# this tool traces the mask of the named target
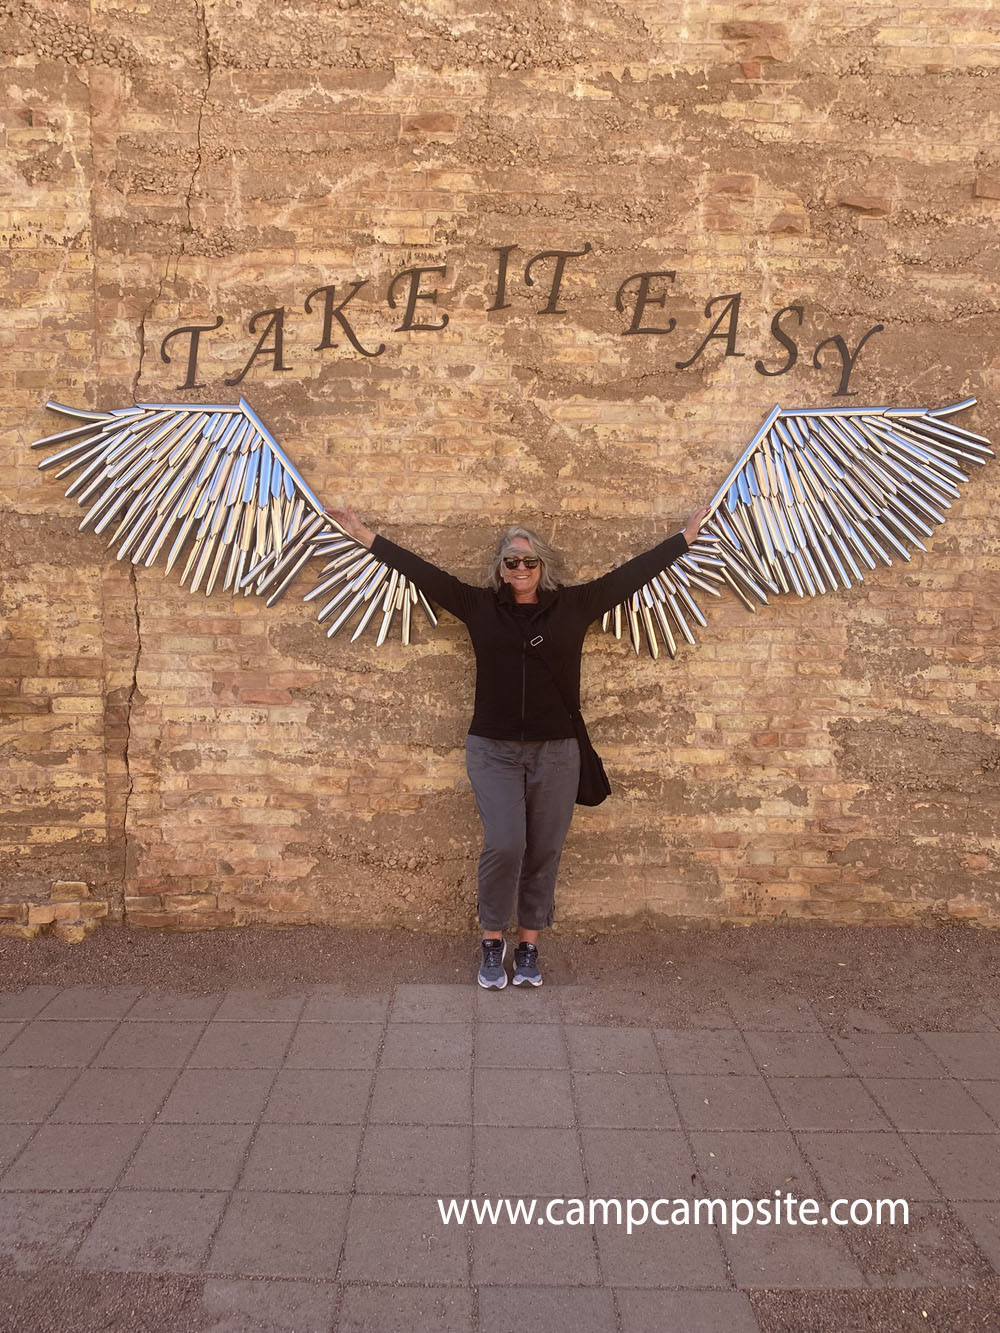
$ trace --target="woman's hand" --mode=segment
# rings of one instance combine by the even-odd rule
[[[366,547],[370,548],[376,534],[362,522],[351,508],[332,508],[328,507],[324,510],[336,521],[345,532]]]
[[[702,506],[690,516],[683,530],[684,537],[689,546],[693,544],[702,525],[705,521],[709,513],[709,506]]]

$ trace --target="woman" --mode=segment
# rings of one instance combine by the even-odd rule
[[[466,741],[466,762],[485,836],[478,868],[478,914],[483,934],[478,983],[486,989],[502,989],[507,983],[504,931],[516,910],[520,938],[514,954],[513,985],[542,985],[537,946],[540,931],[552,924],[556,877],[562,849],[571,822],[579,778],[579,748],[564,692],[578,710],[582,645],[588,626],[663,570],[688,549],[708,513],[707,507],[694,512],[683,531],[599,579],[568,587],[559,581],[559,560],[551,546],[528,528],[508,527],[498,539],[490,568],[490,585],[484,588],[469,585],[374,532],[348,508],[327,510],[343,529],[466,625],[475,651],[477,668],[474,714]]]

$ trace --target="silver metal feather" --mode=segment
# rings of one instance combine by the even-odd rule
[[[682,557],[603,618],[602,628],[620,638],[626,630],[637,655],[644,644],[655,659],[662,643],[674,658],[679,638],[695,643],[690,622],[706,625],[695,594],[718,595],[727,586],[751,612],[771,594],[821,595],[863,580],[864,572],[899,557],[906,560],[943,521],[970,464],[982,465],[993,453],[988,440],[945,420],[976,403],[972,398],[939,409],[835,408],[785,411],[775,405],[717,493],[697,540]]]
[[[99,413],[48,402],[47,407],[75,420],[75,425],[33,443],[32,448],[62,446],[39,465],[43,471],[58,467],[57,478],[77,474],[65,493],[87,509],[79,528],[111,533],[108,545],[117,547],[116,557],[149,567],[163,555],[167,574],[182,561],[181,583],[209,594],[215,589],[264,595],[273,606],[312,557],[326,558],[317,586],[305,599],[333,593],[318,615],[331,637],[357,617],[354,639],[377,618],[377,643],[383,643],[397,615],[403,643],[409,643],[412,607],[419,604],[433,625],[437,619],[426,600],[411,583],[377,560],[334,521],[247,402],[236,405],[144,404]]]

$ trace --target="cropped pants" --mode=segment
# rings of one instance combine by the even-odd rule
[[[520,928],[539,931],[553,924],[556,877],[564,843],[572,819],[580,766],[579,745],[575,738],[540,741],[503,741],[471,735],[466,738],[466,766],[483,826],[484,842],[478,865],[478,911],[481,928],[502,932],[516,913]]]

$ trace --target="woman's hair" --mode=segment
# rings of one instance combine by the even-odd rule
[[[503,557],[511,552],[513,542],[519,538],[527,540],[533,552],[541,562],[539,588],[552,591],[562,583],[563,565],[562,557],[548,542],[531,529],[517,524],[504,529],[497,540],[488,571],[488,583],[496,592],[502,588],[503,581],[500,573]]]

